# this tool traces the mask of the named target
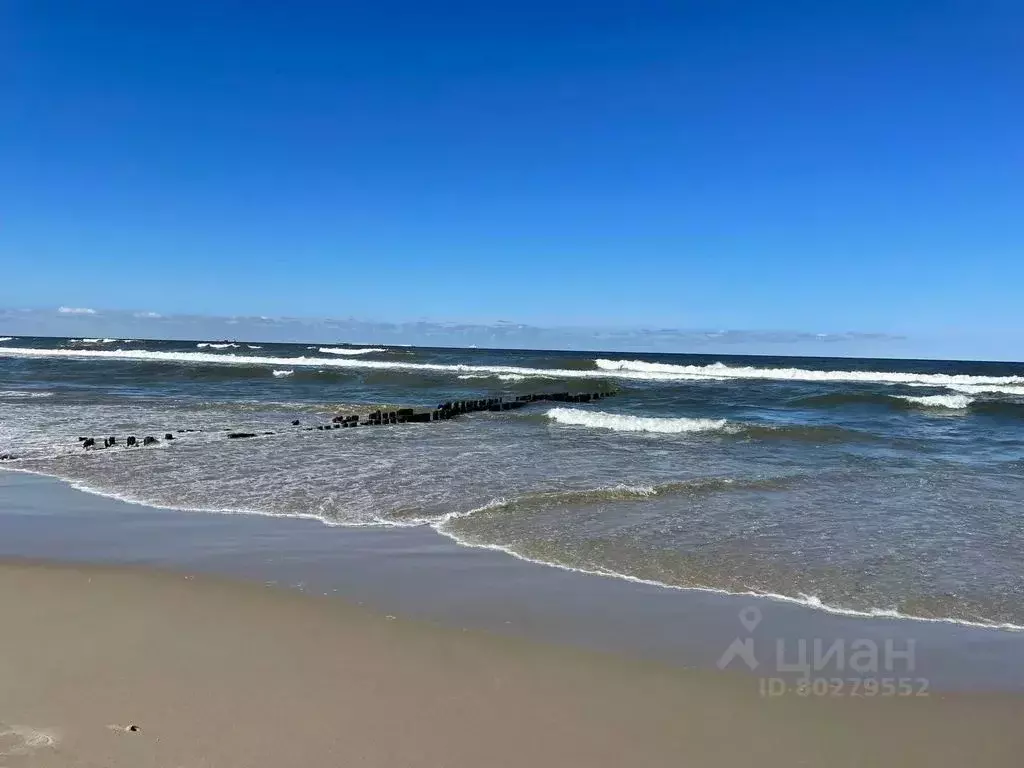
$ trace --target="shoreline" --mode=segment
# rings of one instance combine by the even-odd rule
[[[214,577],[188,575],[135,566],[88,566],[0,560],[0,610],[9,623],[0,644],[0,755],[6,767],[180,765],[262,766],[345,764],[433,767],[551,765],[608,768],[688,764],[789,766],[794,764],[940,766],[1013,764],[1024,744],[1017,725],[1024,714],[1024,697],[1005,694],[958,694],[903,698],[796,697],[764,698],[739,674],[692,670],[386,616],[333,599]]]
[[[756,605],[763,619],[754,634],[761,656],[769,655],[772,643],[800,644],[862,641],[916,648],[918,673],[928,677],[934,690],[1003,691],[1024,692],[1024,670],[1018,662],[1024,649],[1024,634],[936,623],[840,616],[782,602],[687,590],[669,590],[612,578],[596,579],[579,572],[539,566],[482,548],[458,546],[429,528],[375,529],[311,525],[311,519],[173,511],[120,501],[75,489],[71,483],[33,472],[0,472],[0,497],[12,502],[0,515],[0,558],[30,558],[62,562],[128,564],[240,578],[366,604],[375,611],[452,626],[712,671],[731,642],[744,634],[742,612]],[[783,674],[776,659],[762,659],[757,675]]]
[[[420,521],[404,524],[382,521],[374,525],[361,525],[333,522],[311,513],[274,514],[258,510],[232,510],[189,507],[178,507],[140,501],[117,494],[88,487],[77,481],[39,471],[10,466],[0,466],[0,473],[4,470],[46,478],[66,485],[76,491],[125,504],[183,514],[200,514],[300,520],[318,523],[326,527],[355,530],[379,528],[383,530],[425,528],[463,548],[495,552],[532,565],[584,575],[616,580],[670,591],[703,593],[732,598],[745,598],[756,601],[773,601],[838,616],[872,620],[891,620],[946,625],[991,631],[1024,633],[1024,626],[1009,622],[997,623],[947,617],[930,617],[904,614],[894,610],[878,608],[866,611],[823,603],[813,595],[800,597],[776,593],[740,592],[709,586],[680,586],[611,571],[587,569],[532,558],[504,545],[468,543],[456,535],[440,529],[448,517],[435,521]],[[485,507],[454,514],[459,517],[468,516],[481,509]]]

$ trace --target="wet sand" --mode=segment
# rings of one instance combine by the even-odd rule
[[[299,765],[458,766],[897,765],[1015,765],[1024,746],[1024,699],[1008,694],[953,694],[891,699],[759,697],[746,677],[720,672],[689,670],[380,615],[338,600],[228,580],[138,568],[7,561],[0,565],[0,724],[0,766],[264,766]]]
[[[377,613],[563,645],[712,670],[734,639],[751,636],[756,644],[759,677],[778,675],[776,643],[783,643],[786,660],[793,660],[802,645],[866,642],[916,650],[913,669],[902,663],[894,674],[928,678],[931,691],[1024,692],[1024,633],[980,629],[949,624],[842,616],[767,599],[675,590],[560,570],[517,560],[499,552],[461,547],[429,529],[340,528],[305,519],[182,512],[131,504],[75,490],[64,482],[25,473],[0,471],[0,558],[27,558],[58,562],[140,565],[268,583],[364,605]],[[760,610],[761,620],[752,632],[742,625],[741,616],[752,607]],[[846,677],[833,663],[815,676]],[[747,671],[738,658],[728,668]]]

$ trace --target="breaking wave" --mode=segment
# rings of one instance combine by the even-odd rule
[[[953,395],[908,396],[896,396],[902,400],[917,405],[930,408],[963,409],[967,408],[974,402],[974,398],[966,395],[958,394]]]
[[[403,371],[457,374],[511,375],[572,380],[608,379],[613,378],[649,381],[708,380],[708,376],[672,375],[634,371],[609,372],[598,370],[579,370],[536,368],[516,366],[426,363],[353,359],[348,350],[328,357],[277,357],[249,355],[141,350],[52,349],[34,348],[1,347],[0,356],[11,357],[98,359],[180,364],[201,364],[247,366],[338,368],[355,370]],[[204,342],[208,347],[222,348],[208,342]]]
[[[865,392],[839,392],[805,397],[793,401],[794,405],[808,407],[827,407],[847,405],[878,405],[900,410],[905,410],[917,407],[926,407],[956,409],[964,409],[970,407],[976,400],[972,397],[960,394],[915,396]]]
[[[857,442],[872,441],[877,439],[869,433],[831,425],[735,423],[725,419],[650,417],[644,417],[570,408],[556,407],[547,411],[544,416],[560,424],[621,432],[657,433],[666,434],[715,433],[764,440],[792,440],[818,443]]]
[[[288,377],[294,375],[294,370],[273,370],[272,375],[279,378]]]
[[[528,376],[520,374],[464,374],[457,377],[461,380],[486,379],[494,378],[501,381],[516,382],[526,380]]]
[[[946,386],[948,389],[970,395],[983,394],[1002,394],[1021,397],[1024,398],[1024,386],[1004,386],[980,384],[974,384],[960,385],[955,384]]]
[[[622,432],[644,432],[678,434],[683,433],[723,431],[727,429],[727,421],[723,419],[643,417],[596,411],[557,407],[549,410],[545,414],[549,419],[562,424],[604,429]]]
[[[383,353],[388,351],[382,348],[342,348],[322,347],[317,350],[322,353],[337,355],[349,355],[354,356],[375,353]]]
[[[236,348],[240,345],[233,343],[223,343],[201,342],[196,344],[197,348],[210,348],[215,349]]]
[[[10,341],[14,338],[12,337],[0,337],[0,343]]]
[[[996,377],[986,377],[961,374],[941,374],[871,371],[829,371],[789,368],[734,367],[719,363],[700,366],[657,363],[635,360],[618,360],[598,359],[594,362],[600,370],[611,372],[660,374],[668,377],[685,376],[703,378],[734,379],[757,379],[816,382],[860,382],[894,384],[918,384],[941,387],[960,386],[991,386],[1024,385],[1024,377],[1018,376]]]
[[[496,365],[421,363],[393,360],[370,360],[356,359],[359,355],[388,351],[382,348],[347,349],[324,347],[317,349],[328,354],[321,356],[284,357],[198,352],[180,352],[128,349],[107,350],[74,348],[57,349],[0,347],[0,356],[15,357],[99,359],[181,364],[203,364],[287,368],[302,367],[306,368],[395,371],[508,377],[504,381],[518,381],[514,377],[554,378],[568,380],[618,379],[642,381],[677,382],[740,379],[769,379],[803,381],[847,381],[943,387],[978,387],[1024,395],[1024,377],[986,377],[959,375],[842,371],[819,371],[798,369],[736,368],[717,363],[705,366],[683,366],[635,361],[597,360],[598,370],[584,370]],[[201,342],[198,346],[220,349],[238,345]]]

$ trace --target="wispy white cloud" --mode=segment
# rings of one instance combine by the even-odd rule
[[[371,345],[396,344],[455,347],[496,347],[526,349],[569,349],[603,351],[728,353],[887,356],[906,356],[908,339],[896,334],[813,330],[806,331],[705,328],[542,327],[505,320],[489,323],[418,320],[388,322],[347,317],[317,318],[167,314],[142,310],[124,311],[61,306],[56,312],[52,309],[18,312],[0,307],[0,324],[4,335],[67,336],[105,338],[237,339],[254,342],[296,341],[321,344],[357,341]]]

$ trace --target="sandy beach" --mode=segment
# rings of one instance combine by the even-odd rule
[[[686,670],[377,615],[339,600],[209,577],[121,567],[72,566],[12,561],[0,565],[0,681],[0,766],[218,766],[341,765],[395,766],[850,765],[1004,765],[1017,761],[1024,742],[1019,730],[1024,700],[1010,695],[939,695],[901,699],[763,699],[746,676]]]

